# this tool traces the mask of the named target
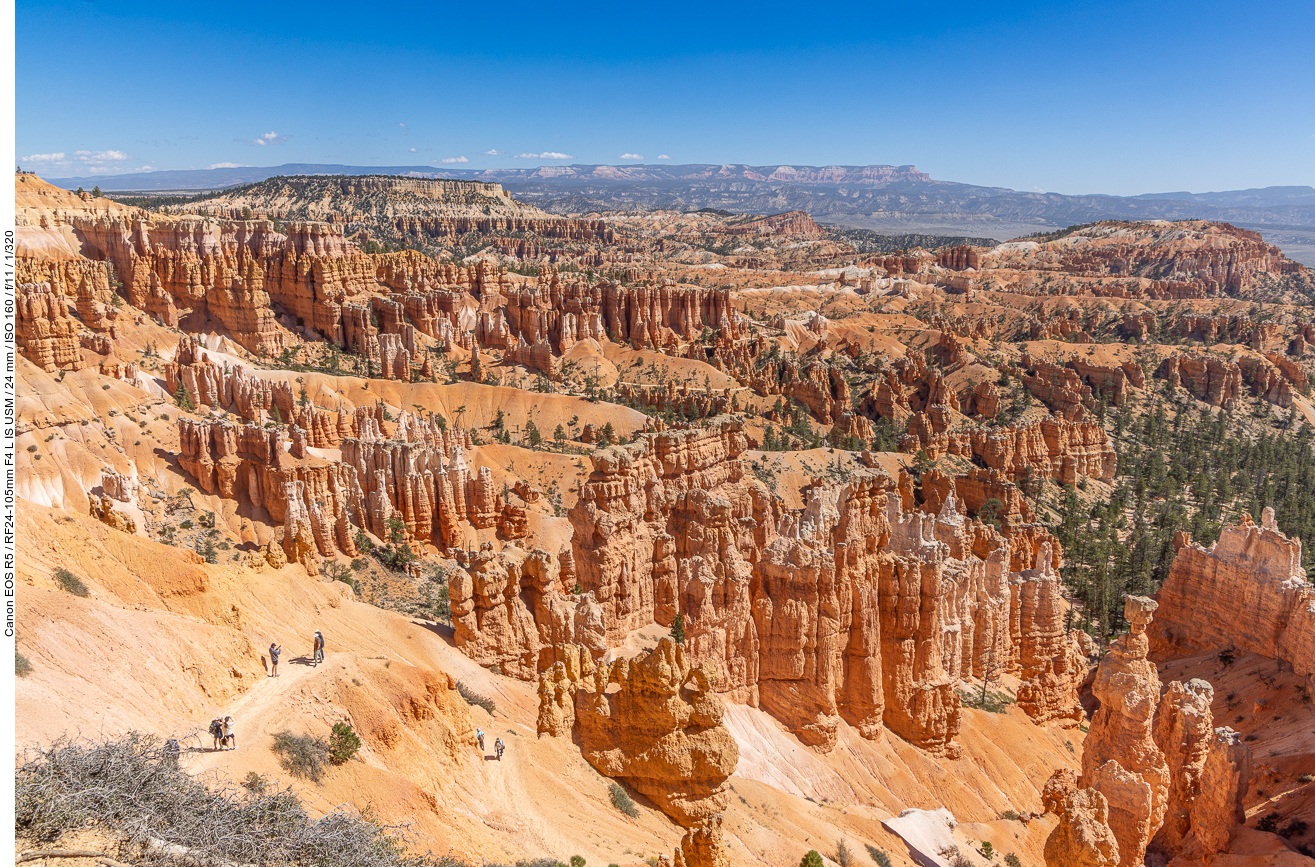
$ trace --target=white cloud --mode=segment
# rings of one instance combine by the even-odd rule
[[[105,162],[124,161],[131,158],[127,153],[117,150],[95,151],[80,150],[75,152],[75,155],[80,161],[88,163],[98,163]]]
[[[549,151],[541,153],[523,153],[516,156],[517,159],[534,159],[557,160],[573,159],[575,157],[562,153]]]
[[[207,167],[210,169],[232,168],[247,167],[246,164],[239,164],[231,162],[218,162]]]
[[[624,153],[618,158],[625,160],[640,160],[644,159],[643,155],[632,153]]]
[[[238,140],[254,145],[263,146],[283,143],[288,139],[288,135],[279,135],[276,131],[271,131],[261,135],[255,139],[248,140],[240,139]]]
[[[57,153],[37,154],[29,155],[21,158],[23,162],[41,163],[44,162],[65,162],[65,152],[55,152]]]
[[[469,161],[465,156],[459,156],[455,157],[444,158],[439,161],[442,163],[451,164],[464,163],[468,163]]]
[[[483,155],[505,155],[509,152],[505,152],[494,149],[483,151]]]
[[[415,153],[417,152],[417,148],[413,147],[409,148],[409,153]]]
[[[671,157],[667,155],[663,154],[661,154],[656,158],[662,160],[667,160],[671,159]]]

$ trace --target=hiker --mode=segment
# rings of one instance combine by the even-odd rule
[[[313,647],[313,666],[324,660],[324,639],[320,631],[316,630],[314,634]]]
[[[499,738],[495,741],[494,748],[497,760],[501,761],[505,749],[505,745],[502,739]]]
[[[236,736],[234,719],[230,716],[226,716],[223,721],[222,726],[223,737],[221,742],[227,745],[229,749],[236,750]]]
[[[278,670],[279,656],[281,652],[281,646],[276,645],[276,643],[272,642],[269,648],[269,653],[271,661],[271,677],[278,677]]]
[[[476,734],[479,747],[482,753],[484,752],[484,734],[482,730],[477,728],[477,732]]]
[[[219,750],[223,736],[223,719],[217,718],[210,723],[208,730],[214,740],[211,752]]]

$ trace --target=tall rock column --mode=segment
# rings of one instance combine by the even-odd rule
[[[1085,658],[1065,629],[1059,576],[1054,572],[1051,546],[1043,543],[1038,550],[1035,568],[1021,574],[1018,592],[1020,615],[1020,652],[1023,672],[1018,694],[1018,705],[1037,723],[1061,719],[1067,727],[1075,726],[1084,716],[1078,699],[1079,687],[1086,674]]]
[[[1148,597],[1128,596],[1125,600],[1125,617],[1131,625],[1130,631],[1116,641],[1098,669],[1092,692],[1102,703],[1094,718],[1084,747],[1082,784],[1103,794],[1109,803],[1109,825],[1117,840],[1121,867],[1141,867],[1149,842],[1164,818],[1169,792],[1169,769],[1164,754],[1153,737],[1154,715],[1160,698],[1160,683],[1155,666],[1147,658],[1148,640],[1145,632],[1158,605]]]

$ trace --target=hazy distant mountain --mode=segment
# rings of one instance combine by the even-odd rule
[[[554,213],[584,213],[589,211],[712,208],[745,213],[774,213],[803,209],[819,222],[885,232],[975,235],[1003,239],[1104,219],[1210,219],[1255,229],[1302,261],[1315,261],[1315,187],[1293,186],[1205,193],[1169,192],[1127,197],[1026,192],[936,180],[912,166],[604,165],[546,166],[522,169],[436,169],[431,166],[363,166],[287,164],[281,166],[157,172],[119,176],[49,179],[64,188],[100,186],[107,191],[167,191],[210,190],[293,174],[393,174],[501,182],[516,198]]]

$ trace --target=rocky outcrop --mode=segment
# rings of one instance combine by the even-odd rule
[[[90,495],[90,514],[98,520],[113,528],[129,534],[135,534],[137,529],[135,519],[113,508],[113,499],[107,495]]]
[[[1315,676],[1315,590],[1306,580],[1300,540],[1283,535],[1274,524],[1272,509],[1265,509],[1260,527],[1244,516],[1242,524],[1223,528],[1219,540],[1208,548],[1190,542],[1179,548],[1166,582],[1157,594],[1161,609],[1149,634],[1156,655],[1172,657],[1226,649],[1259,654],[1288,663],[1301,675]]]
[[[1079,690],[1087,672],[1085,658],[1075,638],[1065,631],[1061,583],[1055,570],[1049,545],[1043,545],[1033,569],[1019,575],[1015,585],[1020,628],[1021,681],[1017,695],[1018,706],[1038,723],[1060,720],[1067,726],[1075,726],[1086,717],[1079,701]]]
[[[1127,596],[1125,602],[1125,615],[1131,630],[1115,642],[1099,666],[1092,689],[1101,706],[1093,718],[1083,751],[1082,784],[1103,794],[1109,803],[1109,825],[1117,840],[1121,867],[1141,867],[1149,843],[1164,819],[1171,779],[1165,756],[1153,737],[1154,717],[1160,698],[1160,683],[1155,666],[1146,658],[1149,644],[1146,632],[1158,603],[1145,597]]]
[[[773,215],[734,219],[730,221],[721,229],[722,233],[730,235],[771,236],[785,236],[809,240],[821,239],[825,233],[806,211],[791,211]]]
[[[519,287],[503,287],[497,297],[485,295],[475,331],[481,346],[525,353],[523,346],[545,345],[547,354],[560,357],[576,343],[585,339],[627,342],[637,346],[668,350],[699,337],[706,328],[732,339],[740,335],[739,319],[732,309],[729,290],[697,289],[677,286],[672,280],[629,287],[605,280],[592,284],[580,279],[565,280],[555,270]]]
[[[17,288],[15,336],[19,351],[35,365],[49,372],[60,370],[80,370],[84,365],[79,335],[79,322],[69,313],[68,300],[60,284],[42,283],[20,283]]]
[[[594,468],[569,516],[574,529],[572,562],[582,594],[563,595],[564,580],[547,580],[490,551],[452,586],[459,644],[472,656],[516,676],[530,678],[558,659],[563,641],[582,641],[579,611],[585,608],[595,656],[624,643],[632,629],[682,620],[689,657],[716,672],[717,689],[732,699],[764,708],[808,744],[827,751],[834,745],[841,718],[866,737],[879,738],[886,729],[934,754],[957,755],[960,680],[1019,668],[1026,657],[1037,717],[1056,720],[1071,710],[1076,672],[1050,596],[1055,557],[1041,540],[1028,540],[1027,560],[1038,572],[1011,577],[1012,544],[988,527],[963,516],[951,491],[939,514],[904,513],[893,480],[879,471],[862,472],[845,484],[813,483],[800,510],[788,510],[759,483],[746,477],[739,457],[746,445],[738,420],[719,418],[702,427],[683,426],[642,436],[627,446],[602,449],[592,456]],[[1011,583],[1039,586],[1022,613]]]
[[[600,659],[607,649],[602,609],[589,594],[570,594],[563,576],[562,558],[538,549],[527,551],[511,543],[495,554],[491,543],[484,543],[478,552],[455,551],[460,569],[450,579],[449,588],[456,644],[469,657],[504,674],[531,681],[561,658],[562,649],[571,646],[587,650],[596,659]]]
[[[1061,419],[1047,419],[1020,426],[964,430],[951,430],[951,420],[942,413],[930,411],[914,415],[910,420],[909,433],[901,443],[901,451],[912,452],[923,448],[934,461],[949,453],[982,462],[988,469],[1001,471],[1008,480],[1016,482],[1030,474],[1039,479],[1049,479],[1064,484],[1075,484],[1080,475],[1112,482],[1117,466],[1117,456],[1103,429],[1094,421],[1067,422]]]
[[[342,226],[350,233],[363,229],[378,237],[406,236],[433,239],[456,239],[469,234],[487,235],[496,234],[525,235],[608,244],[614,240],[614,231],[602,220],[559,217],[512,199],[500,184],[474,181],[387,176],[294,176],[273,178],[206,201],[195,208],[237,219],[244,207],[259,215],[284,219],[326,221]]]
[[[1032,358],[1025,355],[1020,361],[1024,369],[1020,379],[1030,393],[1052,410],[1054,414],[1067,421],[1081,421],[1094,403],[1091,388],[1085,384],[1077,371],[1064,366]]]
[[[1241,394],[1242,382],[1242,371],[1237,364],[1223,359],[1193,355],[1172,355],[1164,360],[1156,370],[1155,377],[1166,380],[1173,386],[1181,386],[1197,398],[1209,404],[1227,409],[1234,409]]]
[[[1247,294],[1263,277],[1305,273],[1301,265],[1285,257],[1277,246],[1266,243],[1259,233],[1223,223],[1192,221],[1169,224],[1136,224],[1106,221],[1085,226],[1081,231],[1060,239],[1029,245],[1005,245],[984,255],[981,267],[1042,268],[1085,277],[1119,277],[1138,288],[1133,292],[1154,298],[1192,298]],[[1116,295],[1124,291],[1122,286],[1110,286],[1107,291]]]
[[[1240,358],[1238,362],[1243,378],[1251,388],[1252,393],[1278,406],[1286,408],[1291,407],[1294,392],[1305,394],[1309,393],[1310,387],[1309,379],[1303,367],[1297,362],[1277,353],[1267,353],[1265,357],[1247,356]]]
[[[1189,829],[1184,837],[1179,853],[1184,860],[1206,862],[1212,856],[1227,850],[1239,827],[1245,823],[1244,797],[1247,793],[1251,776],[1251,761],[1249,748],[1239,734],[1226,726],[1213,730],[1204,767],[1197,778],[1198,794],[1190,806]]]
[[[980,265],[979,251],[972,246],[960,245],[941,250],[936,259],[936,264],[948,269],[958,271],[969,269],[977,269]]]
[[[687,830],[677,859],[692,867],[715,867],[726,864],[720,830],[722,813],[729,803],[726,782],[735,769],[739,756],[737,744],[723,723],[724,704],[713,688],[715,672],[706,665],[693,666],[683,646],[666,637],[653,650],[609,663],[599,661],[585,648],[568,645],[562,649],[563,657],[539,678],[539,732],[561,737],[574,737],[587,761],[605,776],[623,780],[654,802],[667,815]]]
[[[1201,795],[1201,779],[1210,750],[1214,729],[1211,708],[1214,692],[1213,688],[1206,680],[1194,679],[1184,684],[1176,681],[1169,684],[1159,703],[1153,733],[1154,740],[1167,758],[1170,782],[1164,822],[1153,838],[1151,849],[1168,855],[1180,851],[1191,828],[1192,808]]]
[[[1122,406],[1127,398],[1130,388],[1145,388],[1145,377],[1141,367],[1135,363],[1130,361],[1117,365],[1113,364],[1105,365],[1089,363],[1078,356],[1068,360],[1067,365],[1075,371],[1090,388],[1093,398],[1098,400],[1103,399],[1113,406]]]
[[[360,525],[366,503],[353,466],[312,457],[297,458],[288,451],[284,432],[253,425],[238,426],[224,421],[199,421],[182,416],[179,420],[179,463],[206,493],[218,493],[226,499],[246,499],[254,508],[266,510],[274,524],[283,526],[282,546],[289,559],[302,563],[313,575],[319,571],[319,558],[342,553],[352,556],[358,554],[352,524]]]
[[[1071,770],[1062,769],[1054,773],[1043,789],[1042,798],[1045,812],[1052,812],[1058,816],[1059,824],[1047,838],[1044,849],[1045,867],[1117,867],[1121,862],[1117,840],[1110,829],[1108,804],[1104,795],[1092,788],[1078,788],[1076,777]]]
[[[1123,867],[1140,866],[1148,849],[1167,861],[1182,856],[1189,863],[1202,863],[1226,848],[1243,816],[1241,804],[1249,784],[1250,758],[1246,745],[1228,728],[1214,728],[1211,708],[1214,692],[1210,684],[1202,680],[1169,683],[1162,697],[1155,666],[1145,658],[1150,644],[1146,633],[1157,603],[1144,597],[1128,596],[1124,611],[1132,629],[1115,643],[1098,668],[1092,692],[1101,702],[1084,746],[1082,785],[1103,794],[1109,803],[1109,826],[1116,837]]]

